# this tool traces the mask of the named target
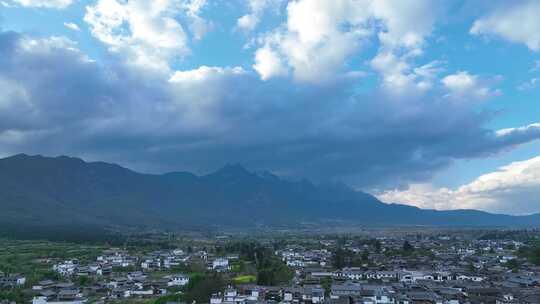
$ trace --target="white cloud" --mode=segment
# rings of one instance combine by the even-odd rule
[[[66,8],[72,4],[74,0],[12,0],[16,3],[23,6],[28,7],[40,7],[47,8],[62,9]]]
[[[404,91],[417,90],[424,91],[432,88],[434,81],[439,73],[442,72],[441,63],[437,61],[434,61],[418,67],[414,67],[405,60],[396,55],[392,52],[379,52],[370,62],[372,68],[382,75],[383,86],[393,93],[401,93]]]
[[[435,23],[436,9],[431,2],[422,0],[412,1],[383,1],[373,1],[372,8],[374,17],[381,25],[378,34],[380,45],[378,54],[371,60],[371,65],[382,77],[384,88],[395,93],[412,92],[416,90],[423,91],[432,87],[434,78],[441,70],[436,62],[420,67],[415,67],[411,60],[423,53],[423,48],[426,42],[426,38],[431,34]]]
[[[218,76],[237,75],[243,74],[246,72],[240,67],[225,68],[219,67],[214,67],[202,66],[196,69],[184,71],[177,71],[170,77],[169,82],[174,83],[189,83],[204,82],[209,80],[210,78]]]
[[[528,81],[521,84],[517,87],[518,90],[523,91],[533,89],[539,86],[540,84],[540,77],[534,77],[528,80]]]
[[[530,133],[540,133],[540,123],[534,123],[529,125],[515,128],[509,128],[497,130],[495,134],[496,134],[497,137],[503,137],[512,135],[514,136],[519,134],[522,135],[526,135]]]
[[[168,71],[170,61],[187,55],[190,51],[188,45],[188,38],[182,26],[175,18],[182,9],[179,2],[171,0],[151,1],[142,1],[138,0],[126,2],[114,0],[99,0],[95,5],[87,7],[84,19],[89,25],[93,35],[108,46],[112,52],[119,52],[127,56],[127,61],[141,67],[164,71]],[[188,6],[191,16],[195,17],[202,4],[191,1]],[[202,35],[199,31],[195,36]]]
[[[255,63],[252,67],[259,73],[262,80],[266,80],[273,77],[278,76],[287,75],[287,68],[285,67],[278,54],[269,47],[264,47],[257,50],[255,56]]]
[[[80,29],[78,25],[74,23],[68,22],[64,22],[64,26],[69,29],[76,31],[80,31]]]
[[[237,19],[237,27],[242,30],[246,32],[250,32],[254,30],[260,22],[262,15],[266,9],[271,8],[277,8],[284,0],[248,0],[249,11],[250,12]]]
[[[20,40],[18,45],[20,49],[33,54],[40,53],[42,54],[47,53],[53,53],[58,50],[74,52],[82,56],[77,47],[77,43],[74,41],[62,36],[52,36],[46,38],[36,39],[27,37]]]
[[[381,1],[373,1],[372,8],[374,17],[382,21],[383,28],[378,32],[378,37],[381,42],[382,48],[392,50],[404,48],[409,55],[417,55],[422,52],[421,48],[425,42],[425,38],[432,33],[435,20],[435,12],[436,10],[431,1],[424,0],[404,1],[383,0]]]
[[[505,2],[505,5],[495,9],[487,15],[475,21],[469,32],[475,35],[490,35],[497,36],[512,42],[521,43],[525,44],[528,48],[534,51],[540,51],[540,18],[537,17],[540,15],[540,1],[532,0],[527,1],[511,1]]]
[[[482,175],[470,183],[456,189],[440,188],[435,188],[427,184],[413,184],[405,191],[397,190],[387,191],[377,197],[386,202],[393,202],[404,203],[424,208],[430,208],[442,210],[453,209],[473,209],[512,214],[527,214],[540,212],[540,156],[523,161],[515,162],[499,168],[494,172]]]
[[[494,90],[488,86],[487,81],[483,81],[479,76],[471,74],[466,71],[459,71],[459,72],[445,76],[441,81],[444,86],[449,92],[447,97],[458,100],[465,100],[471,99],[482,100],[492,96],[500,95],[500,91],[496,89]]]
[[[416,68],[410,63],[410,59],[421,54],[426,37],[430,35],[433,29],[436,11],[428,1],[418,0],[404,2],[380,0],[341,0],[330,2],[322,0],[299,0],[289,2],[287,9],[287,22],[258,40],[262,48],[271,48],[274,54],[278,54],[283,62],[291,68],[294,76],[297,80],[309,82],[323,82],[342,71],[351,57],[355,55],[369,38],[376,34],[380,44],[379,53],[373,58],[372,65],[383,77],[385,84],[399,86],[413,82],[420,74],[413,74]],[[432,85],[423,79],[413,85],[423,89]],[[241,20],[248,28],[258,21],[249,17]]]
[[[205,34],[211,29],[212,23],[208,21],[201,17],[201,13],[203,9],[207,4],[207,0],[187,0],[183,6],[186,12],[188,19],[190,29],[195,39],[198,40],[202,39]]]
[[[254,14],[248,14],[241,17],[237,20],[237,27],[245,31],[250,31],[254,30],[257,25],[260,21],[258,16]]]
[[[309,82],[319,82],[328,80],[335,72],[342,69],[346,59],[358,49],[360,39],[367,36],[369,32],[363,27],[368,19],[368,12],[364,10],[364,1],[343,0],[331,2],[320,0],[300,0],[289,2],[287,9],[287,22],[280,28],[268,34],[260,41],[265,49],[262,54],[266,53],[279,54],[282,62],[286,62],[293,72],[294,77],[298,80]],[[270,66],[272,62],[264,62],[265,57],[260,56],[261,52],[255,52],[259,55],[257,63],[258,66]],[[269,60],[275,60],[275,56],[265,56]]]

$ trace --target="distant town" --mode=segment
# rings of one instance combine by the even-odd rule
[[[120,241],[82,244],[36,240],[0,239],[0,303],[67,304],[98,303],[169,303],[246,304],[250,303],[323,304],[527,304],[540,303],[540,230],[455,230],[406,229],[389,231],[370,230],[357,233],[326,235],[301,234],[229,235],[179,235],[168,233],[156,233],[126,237]]]

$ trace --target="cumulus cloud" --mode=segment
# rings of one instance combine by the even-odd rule
[[[426,43],[426,39],[432,33],[438,11],[432,2],[420,0],[406,2],[392,1],[373,1],[372,8],[374,17],[382,25],[377,34],[380,44],[378,53],[371,61],[371,65],[382,77],[382,84],[385,89],[400,94],[407,93],[413,93],[431,88],[433,84],[434,76],[442,70],[439,66],[432,63],[419,67],[415,66],[414,59],[423,54],[423,49]],[[426,77],[426,72],[430,74]]]
[[[237,27],[243,30],[247,31],[251,31],[256,27],[259,22],[259,18],[257,15],[251,14],[246,14],[238,19],[237,22]]]
[[[280,61],[288,64],[296,79],[307,82],[318,82],[325,81],[337,71],[341,70],[346,59],[358,49],[361,37],[366,37],[368,33],[364,26],[368,18],[368,13],[363,10],[363,5],[357,5],[361,2],[349,0],[343,0],[332,2],[316,0],[302,0],[289,2],[287,9],[287,22],[277,29],[267,34],[260,40],[264,44],[263,51],[256,53],[257,66],[270,66],[276,60],[276,56],[280,56]],[[266,73],[264,77],[278,76]],[[261,54],[273,54],[273,56],[261,56]]]
[[[486,80],[482,80],[479,76],[471,74],[466,71],[460,71],[456,73],[448,75],[442,78],[441,82],[448,91],[449,92],[447,96],[452,99],[461,101],[476,100],[483,100],[493,96],[500,95],[500,91],[497,89],[491,89]]]
[[[80,29],[78,25],[74,23],[70,22],[64,22],[64,26],[69,29],[76,31],[80,31]]]
[[[417,90],[424,91],[432,88],[436,79],[438,74],[443,70],[439,63],[441,62],[434,61],[418,67],[414,67],[405,60],[391,52],[380,52],[371,60],[371,67],[382,75],[382,84],[384,88],[391,92],[401,94],[408,91],[408,92]]]
[[[281,56],[280,60],[288,65],[296,79],[305,82],[323,82],[341,72],[351,57],[358,53],[363,45],[375,34],[379,40],[380,48],[378,55],[372,60],[372,67],[382,75],[386,84],[393,88],[411,84],[423,88],[431,84],[420,79],[418,84],[413,81],[419,77],[412,72],[417,68],[410,64],[410,59],[421,54],[427,36],[431,34],[434,24],[436,11],[428,1],[420,0],[401,2],[397,1],[341,0],[332,2],[317,0],[298,0],[289,2],[287,9],[287,21],[279,27],[263,36],[259,41],[266,53],[272,52],[276,56],[268,57],[268,61],[275,61],[277,55]],[[258,65],[268,66],[271,64],[260,57],[255,59]],[[248,15],[242,22],[249,26],[256,22]],[[266,78],[279,75],[264,74]]]
[[[212,26],[211,22],[201,17],[202,11],[207,4],[207,0],[188,0],[183,4],[188,20],[190,29],[195,39],[198,40],[202,39],[205,34],[210,30]]]
[[[107,45],[112,52],[119,53],[129,62],[144,68],[165,71],[169,71],[169,63],[190,53],[188,35],[181,23],[176,19],[180,16],[187,18],[194,39],[200,39],[209,28],[210,24],[200,17],[200,12],[207,2],[202,0],[179,1],[175,0],[153,1],[131,1],[127,2],[114,0],[99,0],[95,5],[87,6],[84,21],[88,24],[93,35],[102,42]]]
[[[273,77],[278,76],[286,75],[288,71],[278,54],[268,46],[266,46],[257,50],[255,56],[255,63],[253,67],[259,74],[262,80],[267,80]]]
[[[266,9],[271,8],[275,8],[279,6],[284,0],[248,0],[249,13],[244,15],[237,19],[237,27],[241,30],[247,32],[253,31],[257,26],[260,22],[262,15]]]
[[[74,0],[12,0],[13,2],[26,7],[41,7],[45,8],[62,9],[66,8],[72,4]]]
[[[383,28],[378,32],[378,37],[381,42],[382,48],[393,50],[401,48],[405,49],[407,55],[416,55],[422,52],[421,48],[425,42],[426,37],[431,34],[435,21],[435,16],[436,9],[431,1],[421,0],[416,0],[407,2],[387,0],[375,1],[371,4],[374,17],[381,20]]]
[[[185,71],[177,71],[170,77],[169,81],[173,83],[185,83],[202,82],[206,82],[209,78],[219,76],[242,74],[246,72],[240,67],[228,68],[214,67],[202,66],[196,69]]]
[[[506,2],[502,5],[475,21],[469,32],[474,35],[483,35],[494,36],[502,38],[512,42],[525,44],[528,48],[534,51],[540,51],[540,20],[538,16],[540,13],[540,2],[532,0],[526,1],[510,1]]]
[[[525,214],[536,213],[540,211],[540,160],[540,156],[523,161],[515,162],[500,168],[496,171],[482,175],[470,183],[456,189],[440,188],[435,188],[427,184],[416,184],[403,191],[397,190],[388,191],[377,196],[384,201],[406,203],[423,208],[446,209],[475,209],[508,214]]]

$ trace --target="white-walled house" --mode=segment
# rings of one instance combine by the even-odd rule
[[[216,258],[212,263],[212,269],[228,268],[229,264],[229,260],[226,258]]]
[[[77,269],[78,265],[78,261],[74,260],[67,260],[60,263],[53,265],[53,270],[64,276],[69,276],[74,274]]]
[[[37,297],[34,297],[32,301],[32,304],[83,304],[87,302],[86,299],[76,300],[56,301],[58,300],[48,300],[47,297],[41,296]]]
[[[26,278],[23,276],[18,275],[14,275],[12,276],[4,277],[0,277],[0,287],[12,287],[21,286],[25,284],[26,284]]]
[[[189,282],[189,277],[185,275],[181,274],[177,274],[179,275],[175,275],[169,276],[169,280],[167,284],[167,286],[184,286],[188,284]]]

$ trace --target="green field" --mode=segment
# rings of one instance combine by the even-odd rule
[[[242,275],[234,278],[233,281],[237,284],[247,284],[256,282],[257,279],[256,276],[252,275]]]

